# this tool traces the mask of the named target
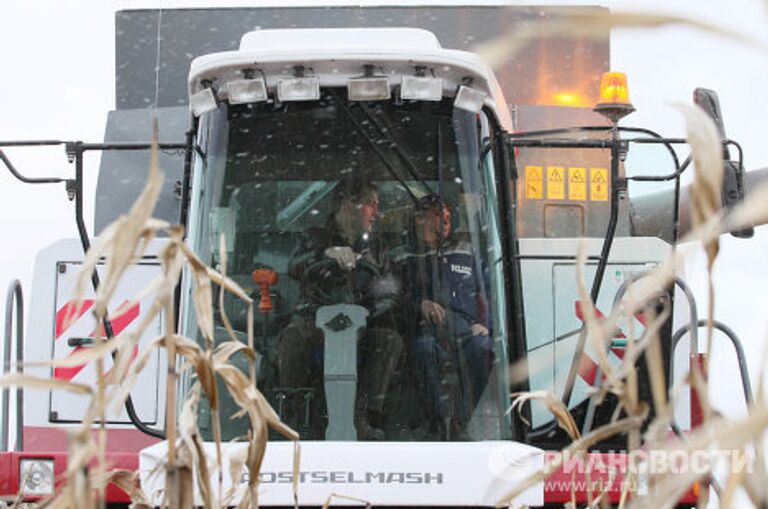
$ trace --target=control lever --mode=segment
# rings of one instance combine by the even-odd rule
[[[275,285],[278,281],[278,275],[274,270],[267,268],[260,268],[252,272],[252,277],[254,281],[260,288],[261,296],[259,306],[259,311],[263,314],[270,313],[274,308],[270,293],[270,286]]]

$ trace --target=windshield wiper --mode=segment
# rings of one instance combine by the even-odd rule
[[[353,123],[356,129],[364,138],[369,144],[385,166],[389,173],[404,187],[412,201],[416,203],[418,199],[404,180],[399,174],[392,163],[373,138],[367,132],[360,120],[356,118],[354,114],[346,104],[333,91],[330,95],[336,104]],[[416,178],[428,191],[430,189],[417,175]]]
[[[392,130],[389,125],[384,125],[383,119],[377,119],[361,102],[360,108],[382,137],[387,140],[391,149],[394,150],[404,164],[410,175],[413,180],[418,182],[423,187],[427,194],[434,194],[432,190],[429,186],[418,174],[418,168],[407,153],[403,149],[401,144],[396,140],[392,134]],[[440,131],[437,132],[439,137]]]

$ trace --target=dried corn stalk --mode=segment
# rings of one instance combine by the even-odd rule
[[[578,440],[580,437],[580,433],[576,424],[572,416],[563,402],[556,398],[550,392],[544,391],[536,391],[534,392],[529,392],[512,394],[514,401],[507,413],[514,411],[516,409],[521,410],[524,403],[533,400],[538,400],[543,402],[556,419],[559,426],[568,433],[572,440]]]
[[[157,164],[156,121],[148,183],[129,213],[110,225],[86,256],[76,284],[74,314],[84,298],[86,288],[98,263],[106,259],[106,276],[96,292],[95,316],[99,323],[108,317],[107,307],[122,275],[135,260],[144,253],[148,244],[163,230],[170,238],[160,254],[164,274],[151,282],[137,299],[153,294],[153,301],[135,329],[64,359],[54,360],[50,364],[56,366],[77,365],[92,361],[102,363],[105,354],[114,354],[114,366],[111,373],[116,383],[109,392],[101,375],[98,390],[86,385],[58,380],[44,380],[26,375],[13,374],[0,378],[0,385],[13,385],[70,391],[91,396],[91,403],[81,425],[70,433],[70,452],[65,485],[50,503],[51,507],[90,509],[102,501],[105,485],[110,482],[125,488],[133,498],[135,507],[147,507],[149,500],[124,472],[105,472],[103,437],[98,444],[92,438],[91,427],[96,421],[105,422],[105,407],[114,405],[116,411],[124,403],[139,374],[156,348],[164,348],[168,355],[166,418],[168,453],[163,505],[173,508],[187,508],[193,506],[194,478],[196,474],[204,508],[222,507],[229,499],[215,500],[210,484],[210,468],[197,425],[196,412],[201,389],[209,400],[214,419],[218,423],[219,396],[216,379],[220,377],[238,405],[247,413],[252,426],[245,464],[251,480],[239,506],[256,506],[258,502],[257,486],[259,470],[266,448],[267,430],[270,426],[291,440],[298,441],[298,434],[283,424],[255,385],[252,315],[253,301],[235,282],[207,266],[184,244],[183,228],[150,218],[164,180]],[[213,331],[213,283],[249,304],[248,346],[234,340],[215,345]],[[173,328],[173,293],[185,264],[190,267],[194,283],[195,318],[205,344],[204,349],[194,341],[177,335]],[[184,360],[181,370],[193,369],[199,388],[189,392],[176,425],[176,406],[177,356]],[[133,360],[132,353],[147,328],[161,312],[165,313],[166,331],[141,350]],[[251,365],[249,377],[228,362],[235,353],[245,354]],[[218,473],[222,473],[220,428],[214,424]],[[98,454],[97,476],[91,475],[88,465]],[[298,473],[298,446],[294,455],[294,471]],[[231,326],[224,316],[225,325],[235,339]],[[218,495],[223,496],[220,477]],[[118,309],[111,316],[118,316],[123,310]]]
[[[676,25],[687,26],[735,40],[753,47],[766,48],[762,42],[746,36],[742,33],[729,30],[686,17],[636,12],[617,12],[599,11],[583,12],[571,10],[562,10],[554,15],[544,23],[534,21],[519,26],[515,31],[474,47],[472,51],[478,54],[490,67],[496,67],[511,58],[533,40],[544,38],[583,37],[603,37],[611,30],[617,28],[635,28],[650,29]]]

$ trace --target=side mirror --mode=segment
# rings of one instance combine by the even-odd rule
[[[722,204],[724,209],[729,210],[736,204],[744,199],[744,167],[737,161],[731,160],[728,148],[724,145],[723,154],[724,170],[722,192]],[[721,141],[726,139],[725,130],[718,97],[715,91],[703,88],[695,88],[693,95],[694,103],[704,110],[714,122],[718,130]],[[751,238],[754,234],[754,228],[750,227],[739,230],[734,230],[730,232],[733,236],[741,238]]]
[[[693,97],[694,103],[706,112],[714,122],[720,135],[721,140],[725,139],[726,136],[718,97],[715,91],[703,88],[697,88],[694,90]]]

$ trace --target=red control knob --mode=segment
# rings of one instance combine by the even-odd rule
[[[274,307],[270,295],[270,287],[278,282],[278,274],[271,269],[263,268],[252,271],[252,277],[254,281],[260,288],[261,297],[259,305],[259,309],[261,313],[268,313],[272,311]]]

